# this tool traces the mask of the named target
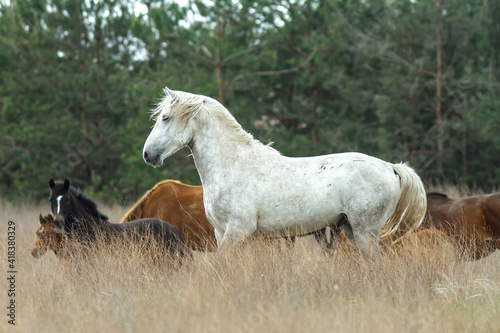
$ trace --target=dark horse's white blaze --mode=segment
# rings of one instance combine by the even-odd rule
[[[259,142],[241,128],[232,115],[217,101],[209,97],[165,89],[166,95],[155,112],[156,122],[145,144],[143,153],[146,163],[159,167],[166,158],[185,146],[190,148],[204,188],[204,203],[207,217],[215,228],[218,245],[222,246],[226,243],[239,244],[249,236],[257,232],[268,236],[305,234],[338,223],[347,217],[348,223],[341,226],[342,231],[365,253],[379,240],[385,244],[389,244],[420,225],[426,210],[426,199],[424,187],[418,175],[409,167],[404,164],[392,164],[371,156],[358,153],[347,153],[301,158],[284,157],[276,150]]]

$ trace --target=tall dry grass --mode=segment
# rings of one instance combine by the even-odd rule
[[[419,251],[399,256],[380,254],[371,259],[363,259],[348,249],[340,249],[333,254],[326,254],[311,237],[300,238],[291,249],[283,243],[271,245],[259,240],[223,253],[196,253],[192,261],[177,269],[143,263],[140,253],[132,251],[125,255],[112,251],[101,251],[90,260],[77,263],[58,260],[51,251],[40,259],[34,259],[30,253],[39,213],[49,213],[48,205],[39,207],[0,203],[3,218],[0,231],[1,307],[6,314],[7,294],[6,222],[13,219],[17,226],[16,328],[7,325],[7,315],[0,316],[0,332],[14,331],[25,332],[315,332],[490,332],[500,331],[500,256],[498,252],[484,259],[473,262],[464,262],[456,259],[449,247],[419,247]],[[101,207],[116,222],[126,210],[120,207]]]

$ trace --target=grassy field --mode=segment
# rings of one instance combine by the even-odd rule
[[[38,213],[49,213],[49,206],[24,206],[1,202],[2,220],[0,233],[1,301],[2,314],[0,324],[0,332],[290,332],[498,332],[500,328],[500,255],[498,251],[487,258],[473,262],[463,262],[455,258],[448,248],[428,248],[421,246],[415,255],[381,255],[373,260],[365,260],[348,250],[327,254],[309,237],[300,238],[292,249],[281,243],[272,245],[257,241],[225,253],[196,253],[192,262],[175,271],[165,267],[160,268],[142,263],[139,256],[110,252],[77,265],[58,260],[51,251],[39,259],[32,258],[30,251],[38,221]],[[7,220],[16,222],[16,279],[15,283],[16,327],[8,324],[8,298]],[[127,208],[102,206],[101,210],[117,222]]]

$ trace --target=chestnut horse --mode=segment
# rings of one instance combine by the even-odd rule
[[[423,259],[428,259],[425,254],[439,254],[447,249],[449,254],[456,255],[457,253],[457,249],[453,240],[451,237],[442,231],[434,228],[428,228],[423,230],[419,230],[405,235],[396,243],[391,246],[388,250],[393,253],[399,255],[408,255],[415,258],[422,257],[422,250],[426,250],[423,253]]]
[[[467,259],[476,260],[487,256],[500,248],[500,193],[472,196],[453,199],[442,193],[427,193],[428,211],[425,218],[420,227],[422,229],[433,227],[438,229],[455,239],[456,242]]]
[[[188,247],[194,250],[203,251],[214,251],[217,249],[214,231],[213,227],[207,219],[203,202],[203,190],[202,186],[195,186],[187,185],[175,180],[166,180],[156,184],[153,188],[146,192],[142,198],[127,212],[120,222],[121,223],[142,218],[157,218],[167,221],[172,225],[177,228],[184,243]]]
[[[56,256],[61,259],[65,257],[66,253],[67,238],[61,226],[56,224],[52,215],[50,214],[43,217],[40,213],[39,220],[40,225],[36,232],[36,237],[31,250],[32,257],[38,258],[45,254],[48,249],[52,250]]]

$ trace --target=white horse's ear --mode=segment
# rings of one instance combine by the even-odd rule
[[[168,96],[174,97],[175,94],[173,90],[171,90],[167,87],[165,87],[164,90],[165,95]]]

